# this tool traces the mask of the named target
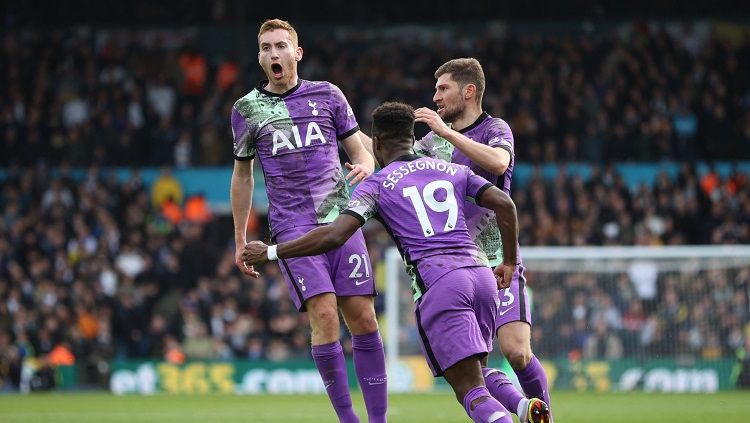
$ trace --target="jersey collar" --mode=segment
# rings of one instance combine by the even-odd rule
[[[489,118],[489,114],[485,111],[483,111],[480,115],[473,123],[466,127],[458,131],[459,133],[463,134],[473,129],[483,122],[485,119]]]
[[[300,87],[302,83],[302,79],[298,77],[298,83],[293,87],[281,94],[274,93],[269,91],[264,88],[269,82],[268,80],[261,80],[256,87],[257,90],[263,94],[268,96],[279,97],[286,97],[294,92]]]
[[[423,156],[414,153],[410,153],[408,154],[402,155],[392,161],[411,161],[416,160],[423,157]]]

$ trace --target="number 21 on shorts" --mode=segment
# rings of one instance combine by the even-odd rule
[[[366,254],[352,254],[348,260],[349,264],[353,264],[353,269],[349,276],[350,279],[356,279],[360,278],[364,276],[368,278],[370,277],[370,268]],[[361,270],[364,270],[364,275],[363,272]],[[361,268],[364,266],[364,269]]]

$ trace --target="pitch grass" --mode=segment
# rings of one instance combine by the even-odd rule
[[[251,423],[300,422],[337,422],[326,396],[231,396],[227,395],[183,396],[157,395],[148,397],[138,396],[115,396],[103,393],[0,395],[0,423],[99,423],[103,422],[214,423],[244,422]],[[750,392],[732,392],[716,394],[667,394],[641,393],[601,394],[566,392],[556,392],[553,401],[556,423],[621,423],[707,422],[747,422],[750,417]],[[460,406],[449,393],[418,395],[390,395],[389,423],[469,422]],[[357,412],[366,423],[365,413],[360,394],[354,391],[353,396]]]

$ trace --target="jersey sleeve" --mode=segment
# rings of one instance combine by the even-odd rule
[[[425,137],[415,141],[414,146],[414,153],[422,155],[428,157],[435,158],[434,151],[434,144],[431,136],[433,133],[431,132],[425,136]]]
[[[487,145],[494,148],[502,148],[508,151],[512,157],[514,154],[514,138],[510,126],[504,120],[496,118],[488,130],[486,139],[488,139]]]
[[[466,184],[466,196],[473,198],[477,204],[479,200],[484,191],[495,185],[484,178],[480,176],[475,174],[472,170],[467,167],[466,170],[466,175],[467,179]]]
[[[337,134],[337,138],[340,140],[344,139],[357,132],[359,128],[357,121],[352,109],[342,91],[336,86],[331,83],[332,103],[332,110],[334,117]]]
[[[360,183],[356,187],[348,204],[348,208],[341,213],[348,214],[356,218],[360,221],[360,225],[364,225],[365,222],[377,214],[377,209],[380,183],[371,177]]]
[[[233,154],[235,159],[240,161],[253,159],[256,153],[256,149],[254,136],[251,132],[246,118],[233,106],[231,116],[231,126],[233,138]]]

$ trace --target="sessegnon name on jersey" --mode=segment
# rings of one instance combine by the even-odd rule
[[[292,125],[291,130],[291,141],[288,135],[290,130],[284,130],[284,131],[277,129],[273,131],[273,142],[272,155],[275,156],[280,149],[284,148],[289,150],[293,150],[305,147],[310,146],[313,140],[318,140],[323,144],[327,143],[325,138],[316,122],[310,122],[307,126],[304,139],[302,139],[298,125]]]
[[[435,170],[452,175],[456,175],[458,169],[451,164],[441,160],[433,160],[420,159],[408,162],[396,168],[388,174],[382,184],[384,188],[387,188],[393,190],[398,182],[405,176],[416,171]]]

